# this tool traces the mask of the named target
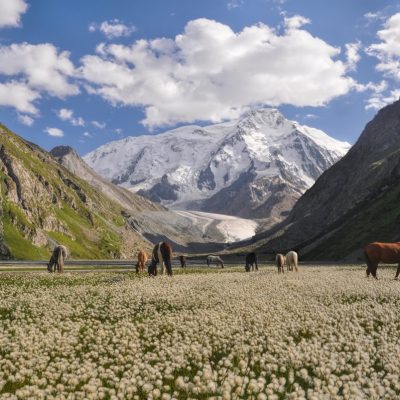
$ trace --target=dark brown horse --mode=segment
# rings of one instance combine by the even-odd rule
[[[180,255],[179,258],[181,266],[181,268],[186,268],[187,264],[186,266],[186,260],[187,260],[186,256],[182,255]]]
[[[400,242],[394,243],[384,243],[374,242],[367,245],[364,250],[364,254],[366,259],[367,264],[367,268],[366,272],[368,277],[370,274],[377,279],[377,268],[379,263],[381,262],[389,264],[397,263],[398,267],[396,272],[395,279],[398,279],[400,272]]]
[[[162,273],[164,273],[164,265],[168,275],[172,277],[172,268],[171,261],[173,257],[172,249],[171,245],[166,242],[161,242],[154,246],[152,253],[152,259],[151,263],[149,267],[149,276],[157,276],[157,264],[160,263]]]
[[[245,264],[245,271],[247,272],[254,271],[254,264],[255,266],[255,270],[258,270],[258,261],[256,253],[252,252],[246,255]]]

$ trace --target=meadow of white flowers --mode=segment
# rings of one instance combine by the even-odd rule
[[[297,273],[279,275],[271,267],[252,273],[226,271],[222,272],[181,274],[173,277],[137,278],[134,274],[112,272],[56,275],[27,273],[0,273],[0,399],[259,399],[400,399],[400,283],[393,280],[394,270],[379,270],[380,280],[366,279],[364,269],[339,267],[308,267]]]

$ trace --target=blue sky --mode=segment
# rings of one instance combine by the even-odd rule
[[[0,0],[0,121],[25,138],[48,149],[61,144],[70,144],[82,155],[107,142],[131,135],[147,133],[156,134],[179,125],[196,123],[207,124],[237,117],[250,108],[262,106],[277,106],[288,118],[322,129],[334,137],[354,143],[365,125],[382,106],[400,97],[400,7],[397,1],[367,0],[338,0],[331,2],[316,0],[147,0],[89,1],[67,0]]]

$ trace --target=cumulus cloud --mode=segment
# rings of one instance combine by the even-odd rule
[[[49,136],[56,137],[63,137],[64,135],[63,131],[61,129],[57,128],[47,127],[45,130],[46,134],[47,132]]]
[[[131,25],[129,26],[124,24],[117,19],[114,19],[109,21],[105,21],[100,24],[92,23],[89,26],[89,31],[92,32],[99,31],[103,33],[108,39],[113,39],[119,37],[128,37],[136,30],[135,26]]]
[[[0,0],[0,27],[16,27],[20,25],[21,15],[25,13],[28,7],[27,3],[23,0]]]
[[[112,44],[99,46],[96,55],[83,56],[80,74],[91,86],[90,92],[100,96],[114,105],[143,106],[145,111],[144,125],[150,127],[202,120],[215,122],[237,117],[251,106],[262,104],[273,106],[288,104],[296,106],[321,106],[338,96],[346,94],[355,86],[354,80],[348,76],[346,63],[338,58],[341,51],[299,27],[309,22],[305,17],[296,16],[285,20],[286,30],[280,35],[266,25],[260,24],[247,27],[240,32],[234,32],[229,26],[204,18],[191,21],[186,25],[184,32],[173,39],[165,38],[150,40],[138,40],[130,46]]]
[[[18,114],[18,120],[24,125],[28,126],[32,126],[34,122],[34,120],[31,116],[27,115]]]
[[[0,105],[11,106],[15,108],[20,112],[34,114],[38,112],[34,102],[40,98],[43,93],[61,98],[71,95],[77,94],[79,91],[77,84],[70,82],[70,78],[74,76],[75,72],[75,68],[70,60],[68,52],[58,52],[57,48],[53,45],[48,43],[35,45],[24,43],[19,44],[12,44],[8,46],[0,45],[0,76],[3,80],[0,91]]]
[[[57,110],[56,113],[60,119],[64,121],[68,121],[74,126],[83,126],[85,125],[85,121],[80,117],[74,117],[73,112],[72,110],[64,108]]]
[[[72,63],[69,59],[69,53],[64,51],[59,53],[56,47],[50,43],[34,45],[26,43],[8,45],[6,46],[0,46],[0,74],[8,76],[18,76],[22,75],[28,86],[33,89],[46,92],[51,95],[63,98],[69,95],[77,94],[79,90],[75,84],[69,82],[68,78],[74,75],[74,67]]]
[[[34,101],[41,97],[37,92],[31,90],[26,84],[15,81],[10,81],[5,83],[0,83],[0,106],[5,106],[12,107],[22,113],[27,113],[37,115],[39,110],[34,106]]]
[[[384,29],[378,31],[377,35],[380,39],[380,43],[373,44],[366,49],[368,54],[376,57],[379,61],[377,66],[377,70],[382,72],[393,78],[400,80],[400,12],[390,17],[384,24]]]
[[[383,28],[376,33],[380,42],[370,45],[366,50],[368,55],[378,58],[377,70],[383,73],[386,78],[392,79],[396,82],[400,81],[400,13],[396,13],[387,19],[384,23]],[[373,93],[370,99],[368,99],[366,109],[378,109],[399,99],[400,94],[400,90],[391,86],[390,90],[387,81],[383,81],[379,84],[372,84],[371,87]]]

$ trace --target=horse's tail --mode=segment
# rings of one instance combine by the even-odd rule
[[[256,267],[256,270],[258,270],[258,258],[256,254],[255,253],[254,259]]]

